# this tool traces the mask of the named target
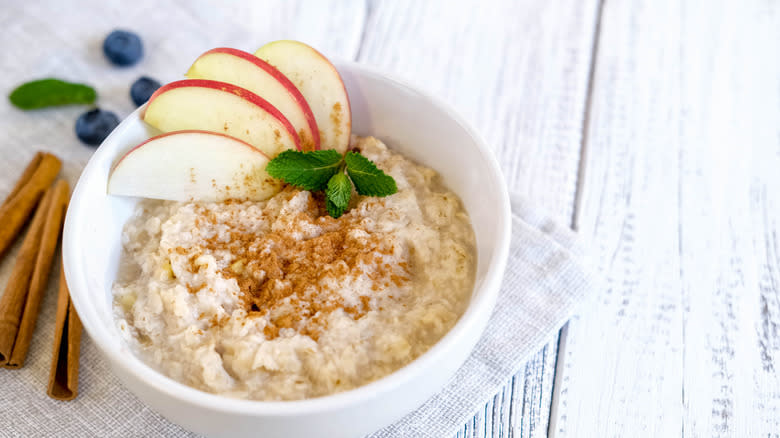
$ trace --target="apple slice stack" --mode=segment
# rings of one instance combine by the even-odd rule
[[[342,79],[330,61],[310,46],[296,41],[283,40],[266,44],[253,55],[236,49],[218,48],[210,50],[197,58],[186,74],[188,79],[172,82],[158,89],[151,97],[142,115],[142,120],[165,133],[134,147],[116,163],[109,177],[108,194],[180,201],[220,201],[228,199],[264,200],[279,192],[281,185],[265,172],[265,165],[279,153],[288,149],[306,150],[334,149],[342,153],[347,150],[351,129],[351,115],[349,101]]]

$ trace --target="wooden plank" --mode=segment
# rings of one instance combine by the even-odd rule
[[[604,275],[604,290],[590,311],[570,323],[559,375],[551,434],[555,436],[751,436],[776,437],[780,427],[779,334],[780,320],[780,272],[778,256],[778,219],[780,211],[780,134],[777,123],[780,118],[780,12],[773,1],[666,1],[605,2],[588,132],[579,230],[589,239],[594,262]]]
[[[494,149],[511,190],[528,196],[564,223],[571,223],[581,140],[581,132],[597,1],[559,0],[547,2],[503,0],[484,5],[477,2],[417,1],[370,1],[367,24],[357,60],[393,73],[453,104],[477,129]],[[508,385],[458,433],[458,437],[546,436],[558,338],[546,345]]]
[[[707,50],[691,51],[687,67],[691,73],[682,77],[681,87],[687,96],[701,99],[701,110],[685,113],[682,126],[705,126],[700,132],[689,131],[691,141],[681,157],[682,262],[684,327],[683,433],[687,436],[776,436],[780,431],[780,382],[776,368],[780,365],[780,346],[778,328],[780,324],[780,260],[777,256],[780,207],[780,65],[777,55],[766,57],[767,53],[780,54],[780,11],[776,2],[756,1],[742,4],[725,3],[714,9],[710,20],[694,22],[685,28],[683,38]],[[685,14],[697,13],[689,7]]]

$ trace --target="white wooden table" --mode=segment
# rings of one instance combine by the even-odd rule
[[[487,2],[443,1],[290,1],[246,2],[215,10],[216,2],[178,0],[174,2],[135,1],[122,4],[106,2],[2,2],[0,25],[10,32],[16,26],[40,26],[40,38],[21,42],[1,35],[4,66],[24,51],[52,52],[58,29],[94,17],[93,25],[77,29],[87,46],[76,40],[61,50],[99,64],[99,39],[114,27],[134,28],[149,42],[147,72],[163,80],[174,80],[171,64],[183,70],[202,50],[222,44],[252,50],[265,41],[281,38],[302,39],[330,55],[378,66],[452,102],[493,146],[511,190],[521,192],[582,234],[604,279],[595,311],[577,316],[541,350],[457,435],[461,437],[729,436],[777,438],[780,434],[780,173],[780,3],[774,0],[499,0]],[[72,124],[81,109],[68,109],[51,115],[51,146],[71,157],[64,170],[73,182],[92,151],[72,138]],[[0,122],[6,141],[0,142],[1,172],[12,172],[32,156],[23,133],[12,130],[14,114],[4,107],[12,121]],[[83,66],[70,75],[102,78],[104,87],[124,88],[139,72],[108,75],[104,70]],[[127,97],[109,94],[100,102],[124,116],[133,108]],[[37,77],[58,69],[40,58],[24,72]],[[29,77],[8,75],[0,81],[4,92]],[[9,269],[7,262],[0,270],[3,279]]]

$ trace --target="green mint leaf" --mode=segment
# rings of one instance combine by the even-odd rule
[[[341,216],[347,209],[351,195],[352,190],[352,186],[349,179],[346,174],[339,172],[332,177],[328,182],[326,191],[325,191],[327,198],[326,207],[328,212],[332,217],[337,218]]]
[[[13,105],[21,109],[26,110],[55,106],[73,104],[90,104],[94,102],[96,98],[96,91],[91,87],[83,84],[71,83],[52,78],[32,81],[21,85],[11,92],[9,99]]]
[[[327,199],[326,202],[326,207],[328,214],[332,217],[337,219],[338,218],[343,215],[346,210],[346,207],[340,207],[336,205],[329,199]]]
[[[326,195],[326,208],[329,215],[335,218],[342,216],[348,208],[353,184],[359,194],[366,196],[386,196],[397,192],[397,187],[393,178],[386,174],[367,158],[356,152],[349,152],[344,156],[333,150],[323,150],[307,152],[288,150],[281,153],[267,164],[266,170],[269,175],[305,190],[314,191],[324,190]],[[343,173],[346,166],[347,174]]]
[[[393,194],[397,192],[397,187],[393,178],[377,168],[375,164],[365,157],[358,153],[352,152],[348,152],[344,158],[347,167],[347,171],[359,195],[383,197]]]
[[[330,180],[340,169],[342,165],[342,156],[336,150],[324,150],[305,152],[285,150],[268,163],[266,170],[269,175],[305,190],[313,191],[324,190]]]

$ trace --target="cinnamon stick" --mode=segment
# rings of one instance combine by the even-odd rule
[[[54,342],[47,394],[52,398],[65,401],[74,399],[78,393],[80,341],[82,327],[78,316],[70,298],[63,268],[61,263],[58,301],[56,317]]]
[[[38,151],[30,162],[19,179],[17,181],[15,185],[7,196],[4,204],[14,197],[24,186],[31,178],[33,174],[37,169],[40,164],[43,157],[45,153]]]
[[[29,165],[7,199],[0,207],[0,256],[8,248],[26,221],[43,194],[55,179],[61,168],[61,161],[54,155],[42,152],[40,157],[36,156]],[[30,170],[36,162],[37,164],[34,171]]]
[[[58,242],[69,197],[69,184],[64,180],[60,180],[54,185],[52,198],[47,207],[46,218],[44,223],[40,245],[29,284],[25,305],[15,342],[10,357],[5,365],[6,368],[19,368],[23,366],[36,323],[41,301],[45,293],[53,258]]]
[[[31,225],[23,242],[10,276],[4,293],[0,301],[0,364],[6,364],[11,355],[20,324],[28,290],[29,283],[34,267],[43,234],[43,229],[48,211],[53,195],[53,188],[49,188],[46,192],[35,214]]]

